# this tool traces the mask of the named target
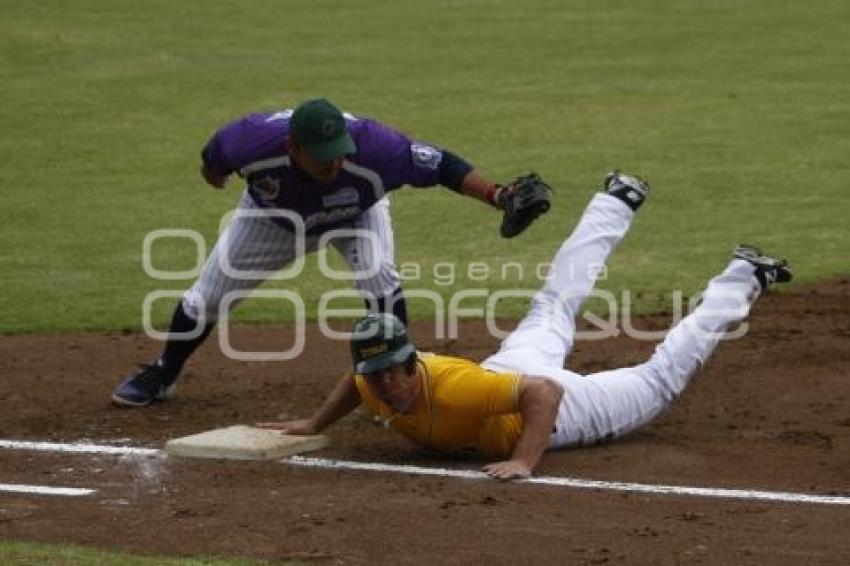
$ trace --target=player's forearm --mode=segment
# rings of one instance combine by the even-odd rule
[[[443,150],[442,158],[439,165],[438,179],[440,183],[452,190],[482,201],[493,206],[497,206],[496,202],[497,185],[487,180],[484,176],[462,157],[448,150]]]
[[[534,469],[548,446],[550,437],[557,415],[558,409],[563,393],[563,389],[560,385],[542,377],[527,376],[524,381],[523,391],[520,401],[520,411],[523,422],[523,431],[515,446],[511,459],[522,462],[526,465],[529,471]]]
[[[352,411],[360,404],[361,400],[354,381],[353,374],[349,371],[340,379],[334,388],[322,404],[316,411],[310,419],[311,422],[316,431],[320,431]]]
[[[500,187],[486,179],[478,170],[473,169],[463,178],[460,187],[462,193],[473,198],[475,198],[492,206],[496,207],[497,203],[496,199]]]

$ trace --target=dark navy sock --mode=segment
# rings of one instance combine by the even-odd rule
[[[387,297],[366,298],[366,307],[371,312],[378,312],[385,313],[390,312],[400,319],[406,326],[408,323],[408,316],[406,306],[406,300],[400,287],[395,290],[391,296]]]
[[[175,376],[179,373],[185,362],[191,355],[206,339],[216,324],[212,322],[205,325],[200,335],[193,339],[177,339],[169,337],[159,362],[162,367],[169,373]],[[173,315],[170,328],[170,334],[181,333],[187,333],[195,330],[199,323],[187,316],[180,301],[177,306]]]

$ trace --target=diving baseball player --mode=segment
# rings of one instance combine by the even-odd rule
[[[564,369],[565,357],[572,349],[576,314],[592,289],[602,265],[629,228],[635,211],[645,201],[650,187],[639,178],[614,172],[606,178],[604,191],[593,198],[575,230],[554,257],[552,275],[535,297],[529,312],[496,353],[479,364],[458,358],[417,353],[408,338],[404,323],[389,314],[372,314],[356,323],[351,342],[355,370],[344,376],[313,416],[305,420],[264,423],[257,425],[291,434],[315,434],[362,403],[390,427],[416,443],[450,454],[474,453],[503,459],[483,467],[489,475],[502,480],[530,476],[546,449],[589,445],[621,436],[655,419],[679,396],[699,366],[709,357],[727,328],[745,319],[755,299],[773,283],[792,279],[788,263],[766,256],[753,246],[739,245],[725,271],[711,280],[698,307],[671,330],[648,361],[640,365],[583,376]]]
[[[247,184],[235,218],[216,243],[197,282],[184,294],[173,315],[168,339],[160,358],[126,377],[112,395],[113,403],[124,406],[144,406],[171,393],[186,360],[210,333],[223,308],[234,307],[240,297],[303,254],[313,252],[330,238],[321,239],[335,229],[348,229],[329,241],[347,261],[370,312],[391,312],[406,322],[406,307],[394,261],[393,236],[389,213],[388,193],[403,186],[428,187],[439,184],[481,200],[504,212],[500,231],[503,237],[517,236],[550,207],[550,189],[536,173],[523,176],[504,186],[492,183],[460,156],[442,148],[416,141],[376,120],[345,115],[325,99],[307,100],[292,111],[252,114],[219,128],[202,150],[201,174],[208,184],[221,190],[232,175],[244,178]]]

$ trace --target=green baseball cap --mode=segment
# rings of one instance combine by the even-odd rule
[[[326,99],[317,98],[305,101],[294,110],[290,120],[290,130],[294,140],[305,148],[312,157],[321,162],[328,162],[345,155],[356,153],[356,146],[347,129],[345,119],[341,111]]]
[[[402,364],[416,351],[409,339],[406,327],[398,317],[387,313],[369,315],[357,321],[352,333],[351,346],[355,372],[359,374],[368,374],[395,365]]]

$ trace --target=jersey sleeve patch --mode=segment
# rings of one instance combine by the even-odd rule
[[[437,170],[442,160],[443,155],[440,150],[432,146],[420,143],[412,143],[410,147],[411,154],[414,164],[419,167],[431,170]]]

